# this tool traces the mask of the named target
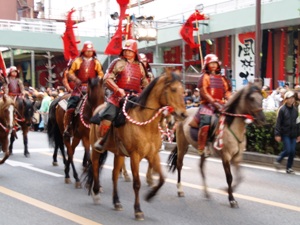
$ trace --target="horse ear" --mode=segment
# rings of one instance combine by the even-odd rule
[[[254,81],[254,85],[258,86],[261,90],[262,89],[263,83],[261,78],[255,78]]]

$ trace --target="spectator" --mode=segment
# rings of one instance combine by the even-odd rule
[[[41,129],[45,129],[43,130],[46,131],[47,131],[48,119],[49,107],[52,100],[50,96],[49,96],[47,92],[44,92],[44,96],[42,101],[41,106],[39,110],[39,111],[41,115],[42,119],[41,123],[42,121],[44,126],[43,128],[41,126]]]
[[[272,94],[272,92],[268,86],[263,86],[262,90],[264,94],[264,98],[262,102],[262,106],[264,111],[275,111],[276,109],[274,97]]]
[[[192,98],[193,97],[194,106],[199,106],[200,100],[200,93],[198,88],[195,88],[193,94]]]
[[[187,103],[186,100],[187,99],[191,97],[192,97],[192,93],[191,89],[186,89],[184,93],[184,97],[185,105]]]
[[[280,107],[277,118],[275,129],[275,140],[278,142],[283,142],[283,151],[279,155],[274,164],[277,170],[279,168],[281,163],[284,157],[288,157],[286,168],[286,173],[293,174],[294,172],[292,168],[295,155],[296,147],[296,143],[300,141],[300,124],[296,122],[298,115],[298,111],[294,105],[295,101],[295,94],[291,91],[287,91],[284,96],[284,103],[282,107]]]
[[[282,105],[284,97],[284,93],[285,94],[287,90],[285,88],[279,87],[274,95],[275,105],[276,108],[278,108]]]

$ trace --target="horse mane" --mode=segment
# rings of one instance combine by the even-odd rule
[[[256,85],[252,83],[249,83],[249,84],[231,96],[227,103],[226,103],[224,108],[224,112],[231,113],[236,113],[236,109],[242,100],[242,104],[247,104],[246,101],[252,93],[256,91],[260,91],[260,88]],[[228,125],[229,126],[230,126],[234,118],[233,116],[227,116],[225,121]]]
[[[172,83],[176,81],[181,81],[181,78],[177,75],[174,73],[169,73],[162,75],[158,77],[157,77],[152,81],[150,83],[142,92],[140,96],[138,97],[137,102],[141,106],[145,106],[149,95],[152,90],[158,81],[160,79],[164,79],[165,86],[167,86]],[[168,78],[171,77],[170,79]]]

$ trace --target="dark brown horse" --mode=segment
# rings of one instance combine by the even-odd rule
[[[246,139],[245,135],[246,131],[246,119],[253,117],[256,124],[261,125],[265,120],[264,114],[262,111],[262,100],[263,98],[261,94],[260,85],[251,83],[233,95],[226,105],[224,110],[221,115],[220,119],[223,117],[224,124],[221,119],[217,127],[218,129],[219,135],[214,135],[216,136],[213,141],[215,149],[210,146],[210,151],[211,151],[218,156],[221,157],[225,173],[228,186],[228,196],[231,207],[238,207],[238,204],[233,195],[234,188],[239,184],[241,180],[240,169],[239,165],[242,160],[242,155],[246,148]],[[181,183],[181,171],[183,164],[183,159],[188,149],[189,144],[190,144],[197,149],[197,137],[198,129],[189,127],[189,124],[193,118],[198,109],[199,108],[191,108],[187,110],[189,117],[182,122],[178,123],[176,130],[176,139],[177,145],[170,155],[168,163],[172,172],[177,168],[178,175],[177,182],[178,196],[184,196]],[[205,159],[205,155],[201,156],[200,165],[201,173],[204,185],[204,189],[206,197],[209,197],[206,183],[204,167]],[[233,177],[231,171],[231,163],[235,166],[237,178],[235,185],[232,185]],[[223,142],[223,147],[218,145],[222,140]],[[224,129],[220,129],[223,125]],[[222,149],[215,150],[220,147]]]
[[[71,164],[73,171],[73,176],[76,182],[75,185],[76,189],[81,187],[81,183],[74,165],[73,160],[73,156],[76,148],[81,140],[85,150],[85,155],[89,160],[90,144],[89,136],[90,130],[90,126],[89,121],[95,108],[104,102],[105,98],[103,84],[103,79],[99,79],[98,77],[93,79],[89,80],[88,84],[87,93],[84,98],[80,111],[74,118],[72,123],[73,135],[72,139],[68,138],[64,138],[63,141],[67,149],[67,159],[65,167],[65,183],[71,183],[70,176],[69,177],[70,166]],[[55,113],[56,122],[62,135],[64,131],[64,125],[63,123],[65,111],[59,104],[56,108]],[[66,95],[61,98],[66,99],[71,95]]]
[[[10,154],[8,149],[9,137],[13,129],[14,115],[14,111],[15,105],[13,99],[12,99],[8,96],[4,95],[0,100],[0,141],[2,149],[4,153],[4,157],[0,160],[0,164],[2,164],[8,159]]]
[[[162,144],[161,137],[158,127],[160,121],[163,116],[162,110],[169,109],[179,119],[184,119],[186,111],[183,96],[184,91],[180,77],[174,74],[169,73],[153,80],[141,94],[135,103],[130,107],[125,125],[118,128],[113,127],[110,131],[103,148],[115,153],[113,175],[113,203],[116,210],[122,210],[122,206],[119,197],[117,187],[118,179],[120,171],[124,163],[124,156],[130,157],[132,175],[133,177],[133,187],[135,195],[134,207],[135,217],[138,220],[144,220],[144,215],[140,207],[139,192],[141,184],[139,173],[139,167],[140,161],[145,157],[148,161],[150,166],[159,176],[159,180],[157,186],[153,187],[146,197],[146,200],[153,198],[164,183],[164,178],[161,167],[160,162],[159,150]],[[90,189],[94,202],[98,203],[100,198],[99,189],[99,161],[101,158],[101,152],[92,149],[92,153],[91,157],[92,163],[92,169],[89,170],[89,182],[87,185]],[[92,144],[97,138],[97,125],[92,125],[90,137]],[[126,101],[124,104],[124,110],[125,112]]]
[[[34,111],[33,106],[33,102],[26,98],[16,97],[15,102],[15,120],[20,127],[23,133],[24,153],[25,157],[29,157],[28,144],[28,133]],[[16,134],[15,132],[11,135],[10,140],[10,142],[9,149],[11,155],[13,152],[13,144],[16,138]]]

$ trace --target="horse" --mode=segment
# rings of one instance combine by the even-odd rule
[[[80,112],[74,117],[72,124],[73,138],[63,138],[63,142],[67,149],[67,160],[65,166],[65,183],[69,184],[71,181],[69,174],[71,164],[73,171],[73,176],[75,180],[75,188],[81,188],[81,183],[73,161],[73,156],[76,148],[81,140],[85,150],[85,159],[82,161],[85,162],[89,159],[90,145],[89,137],[90,129],[89,119],[91,118],[93,112],[96,107],[104,102],[105,98],[103,84],[103,79],[96,77],[88,81],[87,93],[84,98],[82,104],[80,108]],[[63,135],[64,129],[64,119],[65,109],[59,104],[58,104],[55,111],[55,121],[59,129],[61,135]],[[62,99],[66,99],[70,97],[70,93],[66,95],[62,96]],[[55,129],[50,129],[54,132]],[[53,136],[55,134],[50,134]]]
[[[224,110],[220,113],[220,117],[216,129],[218,134],[213,137],[214,146],[209,145],[211,152],[215,155],[220,156],[223,166],[225,172],[228,189],[227,188],[229,203],[232,208],[238,207],[238,204],[233,195],[234,190],[242,180],[239,166],[242,160],[243,153],[246,148],[246,139],[245,135],[246,131],[246,124],[251,117],[256,125],[263,125],[265,118],[262,108],[262,96],[259,83],[249,83],[249,84],[234,94],[225,105]],[[183,197],[184,193],[182,189],[181,180],[181,171],[183,164],[183,159],[187,151],[190,143],[197,150],[197,138],[198,128],[194,128],[189,125],[199,108],[191,108],[187,110],[188,118],[183,121],[178,123],[176,130],[176,146],[170,154],[168,161],[169,170],[173,172],[177,169],[178,176],[177,179],[177,191],[179,197]],[[205,197],[210,198],[207,188],[204,167],[206,157],[203,153],[200,160],[200,169],[204,187]],[[231,163],[233,164],[237,174],[236,184],[232,185],[233,177],[231,171]]]
[[[31,125],[31,123],[34,111],[33,106],[34,103],[27,98],[16,97],[15,100],[15,111],[16,117],[15,115],[15,120],[20,127],[23,133],[24,154],[25,157],[29,157],[30,154],[28,150],[28,134],[29,128]],[[17,138],[17,135],[14,131],[13,133],[10,137],[10,140],[9,149],[11,156],[13,153],[13,144],[16,138]]]
[[[160,163],[159,150],[162,144],[161,135],[158,128],[159,122],[163,116],[163,110],[171,111],[178,119],[185,119],[186,110],[183,98],[184,90],[180,77],[172,73],[168,73],[156,78],[143,90],[141,94],[132,105],[128,107],[130,111],[124,112],[127,107],[127,99],[126,97],[122,111],[126,116],[127,120],[125,124],[117,128],[113,126],[108,133],[103,147],[104,153],[106,149],[114,154],[114,165],[112,177],[113,181],[113,202],[115,210],[119,211],[123,209],[119,197],[117,186],[118,179],[120,171],[124,163],[125,156],[130,157],[131,168],[133,179],[133,187],[135,195],[134,206],[135,220],[144,220],[144,214],[140,208],[139,192],[141,184],[139,174],[139,167],[140,161],[145,157],[148,161],[150,166],[159,176],[159,180],[157,186],[151,188],[150,192],[147,194],[146,199],[148,201],[153,198],[165,182]],[[91,163],[89,170],[87,172],[87,180],[86,185],[89,189],[89,194],[91,193],[94,203],[98,204],[100,200],[99,171],[101,167],[99,163],[102,159],[103,152],[92,148]],[[92,124],[90,132],[90,142],[93,143],[97,140],[97,133],[98,125]]]
[[[0,164],[2,164],[8,159],[10,155],[8,147],[9,140],[9,136],[12,132],[13,128],[14,116],[14,111],[15,105],[13,99],[12,99],[8,96],[4,95],[0,100],[0,141],[4,155],[2,159],[0,160]]]

